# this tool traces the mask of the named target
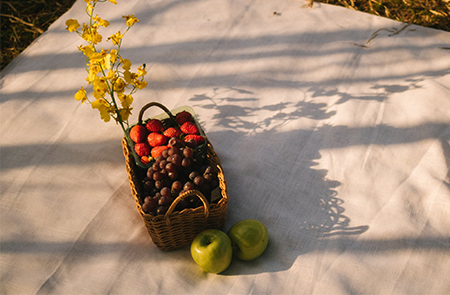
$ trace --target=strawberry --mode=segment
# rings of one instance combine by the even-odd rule
[[[203,136],[194,134],[189,134],[185,136],[184,141],[187,142],[191,139],[193,139],[199,144],[203,143],[205,139]]]
[[[192,119],[192,115],[189,112],[185,111],[181,111],[183,112],[179,112],[176,116],[176,122],[180,125],[181,125],[186,122],[191,120]]]
[[[137,153],[139,157],[141,157],[146,156],[150,154],[150,148],[148,144],[146,143],[137,143],[134,148],[136,153]]]
[[[132,141],[136,143],[140,143],[144,142],[147,136],[147,130],[144,126],[140,125],[136,125],[132,127],[129,134]]]
[[[199,131],[197,127],[193,122],[189,121],[187,121],[181,125],[180,129],[183,133],[190,134],[198,134]]]
[[[148,156],[142,156],[141,158],[141,162],[144,164],[148,164],[149,163],[149,159]]]
[[[157,146],[153,148],[152,148],[151,152],[151,156],[156,159],[159,156],[161,156],[163,151],[167,149],[169,149],[169,147],[167,146]]]
[[[152,147],[160,146],[165,144],[167,140],[167,138],[162,134],[155,132],[153,132],[149,134],[147,138],[148,144]]]
[[[179,129],[172,127],[170,127],[164,131],[163,134],[168,138],[176,137],[178,138],[182,133]]]
[[[148,131],[153,132],[159,132],[163,130],[163,126],[161,121],[157,119],[151,119],[146,123],[146,127]]]

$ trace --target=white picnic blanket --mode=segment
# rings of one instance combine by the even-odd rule
[[[135,95],[131,120],[135,122],[140,108],[151,100],[161,102],[170,109],[185,105],[193,108],[222,162],[229,187],[229,203],[225,231],[240,219],[260,219],[269,229],[270,241],[266,252],[252,263],[235,260],[223,274],[204,274],[191,258],[188,247],[170,252],[162,252],[154,246],[137,211],[129,186],[121,147],[122,131],[114,122],[102,123],[97,110],[72,98],[81,85],[87,89],[83,55],[76,48],[84,42],[75,34],[66,31],[65,21],[70,18],[86,23],[85,1],[79,1],[2,72],[0,117],[1,163],[0,294],[440,294],[450,294],[450,33],[403,23],[339,7],[315,3],[311,9],[303,1],[225,0],[186,0],[142,1],[134,0],[100,3],[98,14],[111,23],[106,32],[125,30],[123,15],[135,14],[139,21],[125,36],[120,53],[135,65],[146,63],[148,87]],[[149,111],[148,116],[155,115],[160,111]]]

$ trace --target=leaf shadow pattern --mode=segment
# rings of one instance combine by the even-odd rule
[[[210,138],[226,138],[227,146],[223,148],[229,151],[238,151],[239,157],[254,160],[235,163],[233,167],[227,167],[226,160],[223,168],[234,172],[227,174],[231,196],[235,191],[234,187],[244,188],[245,199],[231,199],[228,211],[229,224],[236,222],[244,216],[248,217],[252,216],[266,224],[276,224],[278,228],[269,229],[272,241],[263,255],[266,262],[262,263],[257,260],[245,266],[238,262],[232,264],[224,274],[231,275],[246,273],[275,272],[289,269],[299,255],[312,251],[318,245],[320,240],[332,236],[340,236],[359,235],[368,230],[368,226],[350,226],[351,220],[344,213],[344,201],[338,197],[336,189],[342,183],[327,178],[328,171],[324,169],[316,169],[317,162],[321,157],[319,150],[323,133],[316,130],[293,130],[285,132],[278,132],[278,127],[300,118],[307,118],[313,120],[322,120],[330,118],[335,114],[325,103],[303,100],[295,102],[281,102],[255,107],[251,105],[259,100],[256,93],[247,90],[232,88],[214,88],[211,94],[204,93],[195,95],[190,99],[194,107],[206,109],[212,114],[210,123],[226,130],[218,132],[207,132]],[[269,169],[275,175],[283,175],[284,179],[267,179],[267,175],[260,172]],[[297,197],[271,197],[274,192]],[[226,159],[234,155],[221,154]],[[274,243],[278,240],[284,240],[283,244]],[[278,143],[279,147],[274,147],[273,142]],[[256,144],[258,149],[251,148]],[[308,142],[308,146],[301,144]]]

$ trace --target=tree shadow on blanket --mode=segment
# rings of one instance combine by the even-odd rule
[[[443,124],[425,124],[403,128],[381,125],[366,127],[333,126],[324,124],[310,129],[297,129],[278,131],[279,127],[295,120],[306,118],[313,120],[322,120],[330,118],[335,114],[326,104],[312,101],[285,102],[259,107],[249,107],[253,101],[258,101],[257,94],[244,89],[230,88],[226,89],[213,89],[212,93],[195,95],[189,100],[194,108],[206,108],[214,115],[207,119],[222,131],[210,132],[206,131],[213,145],[215,139],[221,138],[222,145],[214,147],[221,158],[229,188],[230,199],[225,231],[239,220],[250,218],[258,219],[267,224],[271,238],[267,249],[261,257],[251,262],[243,262],[235,259],[224,275],[232,275],[282,271],[291,268],[293,264],[301,255],[313,251],[386,251],[403,247],[440,247],[440,242],[421,240],[360,241],[351,237],[360,235],[370,229],[368,225],[353,225],[350,217],[345,214],[345,202],[338,196],[337,188],[343,184],[328,177],[329,171],[319,167],[322,150],[347,147],[353,145],[370,145],[374,141],[381,145],[389,145],[440,137],[441,131],[448,127]],[[372,98],[382,102],[386,97],[379,96]],[[394,87],[394,93],[405,88]],[[260,113],[270,114],[257,117]],[[360,99],[347,97],[344,99]],[[376,136],[383,133],[383,137]],[[246,161],[239,161],[240,157]]]

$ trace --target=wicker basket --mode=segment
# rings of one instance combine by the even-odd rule
[[[126,162],[126,168],[128,175],[131,191],[136,203],[137,209],[143,220],[148,232],[156,246],[161,250],[168,251],[183,247],[190,244],[197,234],[207,229],[223,229],[225,221],[228,202],[227,186],[219,158],[215,152],[211,143],[207,140],[206,151],[206,161],[212,166],[217,167],[221,199],[216,203],[209,203],[200,191],[196,190],[187,191],[177,197],[167,211],[165,215],[154,215],[143,212],[142,205],[141,196],[142,190],[141,177],[142,168],[138,167],[125,136],[122,141],[123,151]],[[191,195],[197,195],[204,205],[196,208],[191,208],[185,209],[180,212],[174,212],[174,209],[180,200]]]

